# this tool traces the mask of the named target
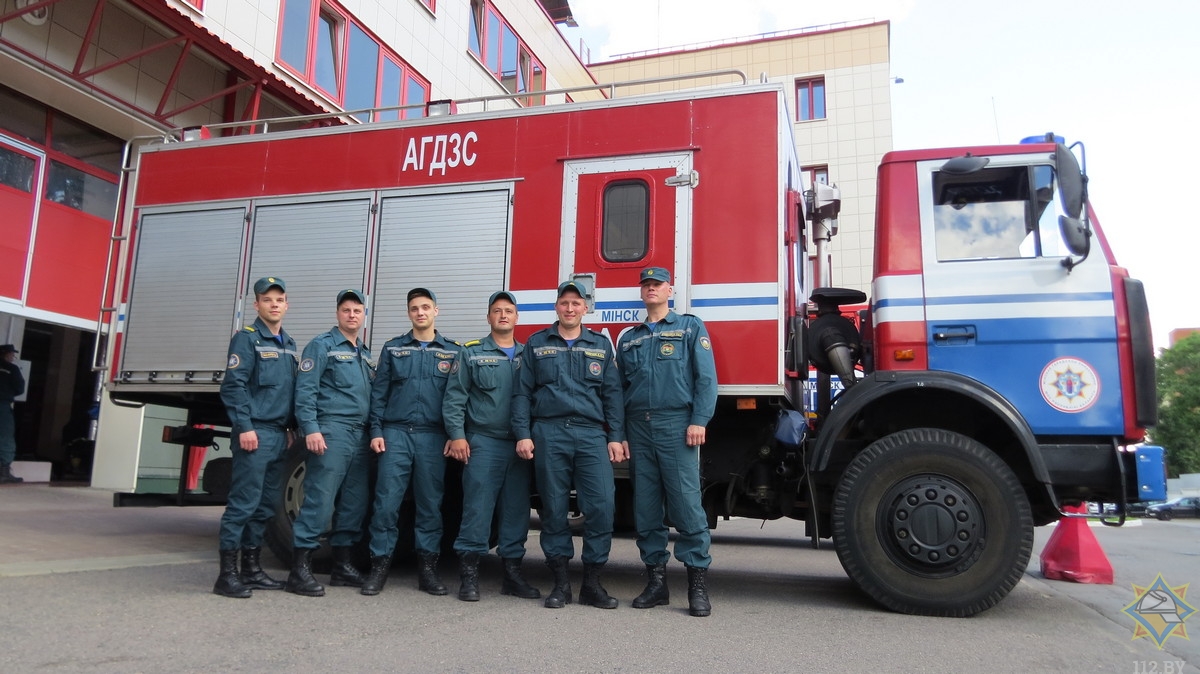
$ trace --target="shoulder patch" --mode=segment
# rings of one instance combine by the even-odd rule
[[[469,341],[462,345],[462,346],[466,347],[470,347],[478,345],[482,343],[482,340],[477,339]]]
[[[245,326],[243,329],[248,332],[252,333],[256,331],[254,327],[252,326]]]
[[[301,362],[299,368],[300,372],[307,372],[311,371],[315,366],[315,361],[311,358],[304,358]]]
[[[227,366],[227,369],[236,369],[240,364],[240,358],[235,352],[234,354],[230,354]]]
[[[706,350],[711,350],[711,343],[708,337],[700,337],[699,343],[702,348]]]

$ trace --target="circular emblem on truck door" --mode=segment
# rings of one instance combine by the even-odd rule
[[[1042,395],[1046,402],[1059,411],[1070,413],[1081,412],[1091,407],[1098,398],[1100,390],[1100,381],[1093,367],[1084,361],[1075,358],[1065,357],[1050,362],[1042,371],[1040,385]]]

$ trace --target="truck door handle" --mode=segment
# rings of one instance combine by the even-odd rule
[[[976,337],[976,330],[972,327],[962,327],[960,328],[953,328],[936,330],[932,336],[935,343],[956,344],[965,344],[975,341]]]

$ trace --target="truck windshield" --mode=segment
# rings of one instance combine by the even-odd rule
[[[1053,173],[1049,166],[1015,166],[983,169],[966,175],[935,172],[933,183],[933,193],[936,250],[938,261],[1027,258],[1059,254],[1055,207]]]

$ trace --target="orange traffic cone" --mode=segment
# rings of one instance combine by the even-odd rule
[[[1042,575],[1048,579],[1094,584],[1113,584],[1114,579],[1112,567],[1085,518],[1067,517],[1060,520],[1040,556]],[[1086,513],[1086,506],[1064,506],[1064,511],[1071,513]]]

